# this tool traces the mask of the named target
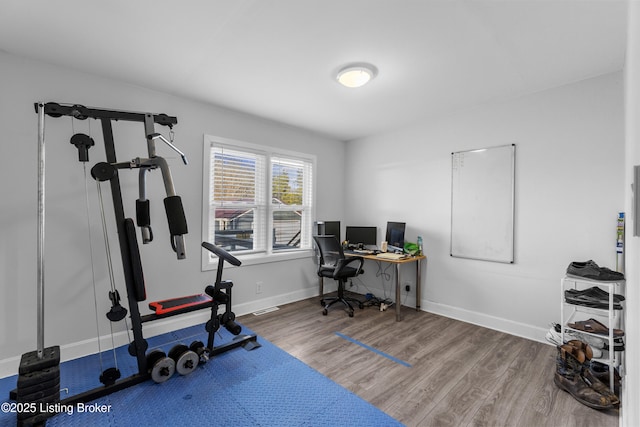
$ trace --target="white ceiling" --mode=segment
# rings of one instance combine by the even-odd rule
[[[387,131],[415,122],[423,117],[530,93],[623,69],[626,43],[626,0],[184,0],[180,1],[158,0],[2,0],[0,7],[0,50],[231,108],[347,140]],[[374,63],[379,70],[377,78],[364,88],[350,89],[339,86],[331,76],[349,61]]]

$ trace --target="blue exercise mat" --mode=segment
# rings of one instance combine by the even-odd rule
[[[239,347],[216,356],[187,376],[175,375],[164,383],[157,384],[150,380],[87,403],[73,406],[47,420],[47,426],[119,426],[194,426],[199,425],[232,427],[243,426],[402,426],[399,422],[359,397],[259,336],[260,347],[250,351]],[[101,386],[98,378],[101,372],[99,355],[95,354],[60,364],[61,389],[69,388],[69,394],[61,393],[61,399]],[[188,345],[195,340],[207,342],[203,324],[148,339],[149,349],[159,348],[168,353],[173,346],[180,343]],[[137,372],[135,359],[128,354],[127,346],[116,348],[118,366],[124,378]],[[16,387],[17,376],[0,379],[0,402],[9,402],[9,392]],[[16,414],[8,411],[4,403],[0,418],[0,426],[16,426]],[[235,337],[222,328],[216,336],[216,346],[229,342]],[[103,369],[113,367],[113,353],[105,350],[102,354]],[[244,327],[243,334],[253,334]]]

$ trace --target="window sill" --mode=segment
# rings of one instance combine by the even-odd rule
[[[314,252],[311,248],[307,250],[293,251],[274,253],[268,255],[264,254],[255,254],[241,255],[236,257],[242,262],[242,266],[257,265],[261,264],[286,261],[311,257],[314,256]],[[208,262],[208,255],[203,261],[202,271],[207,271],[216,269],[218,264],[217,259]],[[224,268],[233,268],[235,267],[227,263]]]

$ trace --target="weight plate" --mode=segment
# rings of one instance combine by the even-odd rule
[[[47,398],[47,397],[56,396],[59,398],[60,388],[60,382],[50,387],[49,388],[33,392],[33,393],[21,395],[23,394],[17,395],[16,401],[21,402],[33,402]]]
[[[17,382],[17,386],[19,390],[25,387],[29,387],[43,382],[55,379],[59,381],[60,377],[60,370],[59,366],[55,366],[55,367],[43,369],[39,371],[32,372],[25,374],[19,374]]]
[[[178,344],[171,348],[171,349],[168,354],[168,356],[177,362],[177,361],[181,355],[185,352],[189,350],[189,349],[186,345],[182,344]]]
[[[193,372],[197,368],[200,358],[194,351],[188,350],[186,352],[182,353],[176,361],[176,371],[181,375],[187,375]]]
[[[33,372],[41,371],[47,368],[51,368],[59,365],[60,361],[60,350],[59,346],[54,346],[43,349],[41,356],[38,356],[38,351],[32,351],[22,355],[19,367],[19,374],[27,374]]]
[[[52,387],[56,387],[60,388],[60,377],[49,380],[26,387],[17,388],[15,391],[15,396],[13,400],[16,400],[18,396],[22,397],[44,390],[48,389]]]
[[[147,366],[148,366],[150,370],[156,362],[161,359],[167,356],[166,355],[161,349],[153,349],[147,354],[146,358],[147,362]]]
[[[151,370],[151,377],[154,382],[158,383],[162,383],[168,380],[174,374],[175,370],[176,364],[174,360],[168,357],[164,357],[156,361]]]
[[[192,342],[189,348],[193,351],[197,353],[199,352],[197,351],[203,348],[204,348],[204,343],[201,341],[196,341]]]

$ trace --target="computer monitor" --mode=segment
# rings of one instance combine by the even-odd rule
[[[324,221],[324,235],[333,235],[338,239],[336,240],[341,241],[340,231],[341,233],[340,221]]]
[[[314,235],[334,235],[340,241],[340,232],[341,228],[340,225],[340,221],[318,221],[314,223]]]
[[[387,244],[389,249],[393,250],[397,250],[404,251],[404,238],[406,223],[402,222],[387,222],[386,234],[386,238]]]
[[[350,245],[357,245],[361,244],[365,246],[376,246],[377,242],[377,227],[361,226],[346,226],[346,239]]]

